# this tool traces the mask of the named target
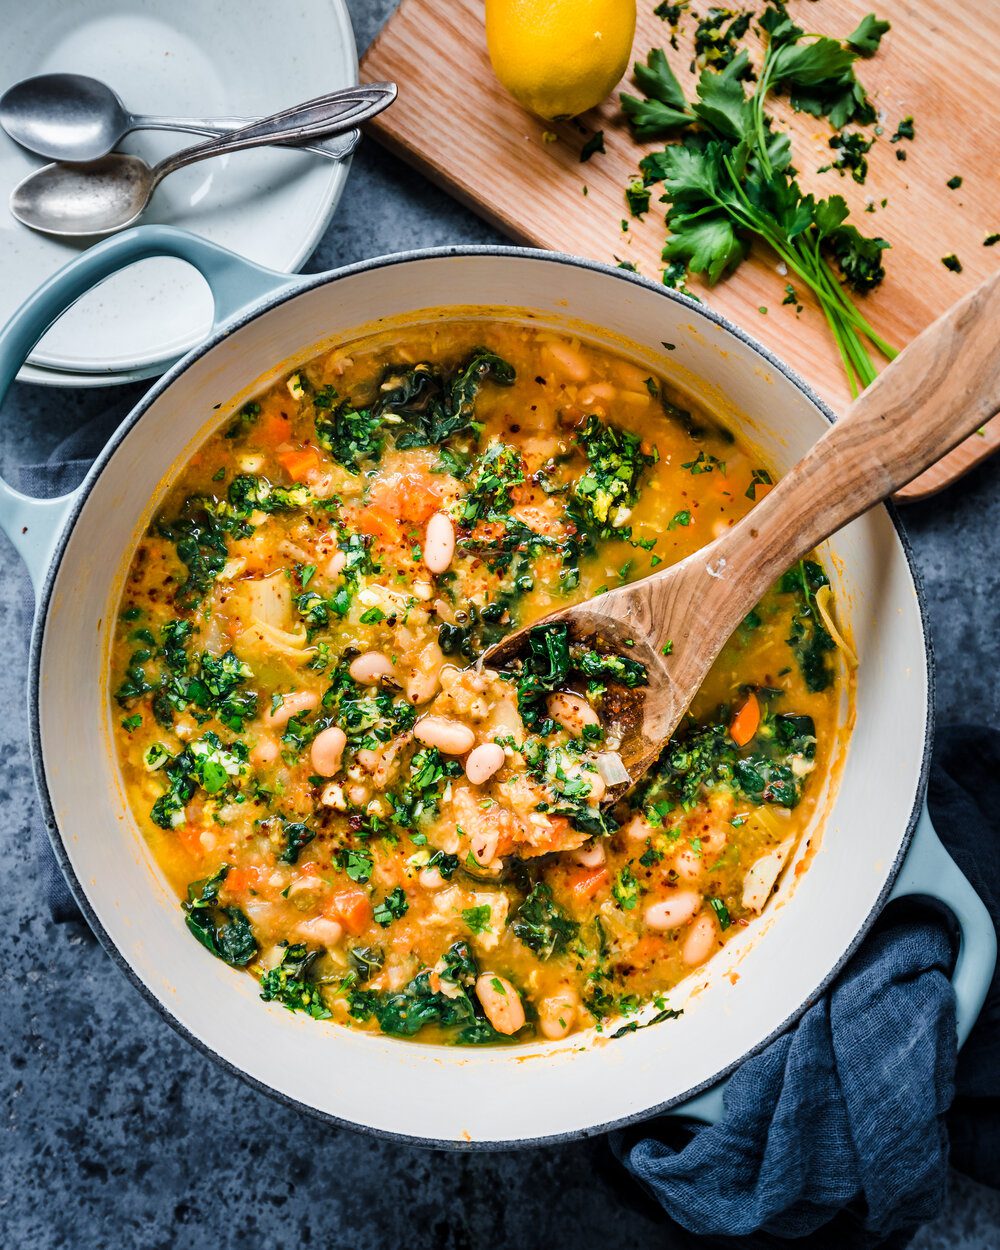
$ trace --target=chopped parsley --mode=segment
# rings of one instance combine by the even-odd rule
[[[265,1001],[278,1001],[290,1011],[302,1011],[317,1020],[329,1019],[332,1015],[323,1001],[320,989],[310,978],[310,969],[321,953],[318,949],[309,951],[304,944],[286,945],[280,964],[262,975],[260,997]]]
[[[569,919],[553,899],[550,887],[542,882],[537,882],[515,912],[511,927],[515,937],[543,960],[564,952],[569,944],[576,936],[579,927],[577,923]]]
[[[772,92],[787,92],[793,109],[827,118],[838,133],[851,122],[866,126],[876,120],[875,111],[853,68],[858,57],[872,55],[884,31],[878,19],[864,20],[846,41],[809,34],[795,24],[782,5],[765,8],[759,23],[766,40],[762,62],[755,72],[746,49],[737,51],[736,43],[747,31],[751,15],[714,7],[699,23],[695,33],[696,64],[701,68],[694,101],[689,101],[661,49],[652,48],[645,64],[636,63],[633,77],[643,96],[623,94],[620,101],[637,140],[679,138],[679,142],[647,154],[639,164],[645,185],[662,184],[669,234],[663,252],[667,285],[680,287],[688,267],[713,285],[744,261],[753,237],[767,243],[818,299],[838,345],[852,392],[856,394],[877,375],[868,347],[891,359],[897,353],[846,300],[831,266],[836,264],[846,284],[859,294],[874,288],[883,278],[882,252],[889,246],[885,239],[865,237],[848,221],[849,209],[842,195],[819,200],[803,192],[796,179],[789,135],[776,129],[765,107]],[[867,139],[837,136],[838,164],[863,181]],[[908,135],[901,127],[897,137],[912,137],[912,118]],[[746,80],[756,84],[748,94]]]
[[[388,927],[394,920],[399,919],[406,914],[409,904],[402,887],[397,886],[375,906],[373,914],[374,920],[382,927]]]

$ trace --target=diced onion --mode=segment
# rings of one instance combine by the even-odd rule
[[[815,596],[816,606],[824,626],[836,645],[842,653],[849,668],[854,669],[858,667],[858,658],[856,653],[840,632],[834,619],[832,604],[833,597],[831,586],[825,585],[817,590]]]
[[[631,776],[625,767],[619,754],[615,752],[604,752],[597,755],[595,762],[599,774],[606,785],[613,786],[631,781]]]

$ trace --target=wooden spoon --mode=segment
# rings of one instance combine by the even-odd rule
[[[777,578],[831,534],[906,484],[1000,411],[1000,273],[984,283],[924,331],[849,408],[847,412],[741,521],[717,540],[665,570],[560,611],[510,635],[485,653],[482,664],[503,669],[522,651],[530,627],[565,621],[573,640],[602,651],[626,655],[646,665],[649,685],[631,690],[612,683],[605,698],[605,728],[620,738],[619,754],[631,780],[609,789],[608,799],[617,798],[654,763],[690,705],[724,644]]]

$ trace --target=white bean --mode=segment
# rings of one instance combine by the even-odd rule
[[[704,962],[710,955],[716,942],[717,928],[712,914],[704,913],[691,926],[682,948],[682,957],[685,964],[695,966]]]
[[[274,763],[279,755],[279,745],[272,737],[261,737],[251,750],[249,758],[255,767],[262,767]]]
[[[423,647],[408,673],[405,683],[405,692],[409,701],[415,704],[420,704],[428,701],[437,693],[440,683],[440,673],[445,659],[437,642],[432,640]]]
[[[579,999],[575,992],[568,987],[563,987],[539,1002],[537,1007],[540,1029],[544,1037],[551,1040],[558,1040],[568,1035],[575,1021],[579,1007]]]
[[[570,381],[580,383],[585,382],[591,373],[591,367],[581,351],[570,343],[563,340],[551,340],[544,345],[543,352],[550,362]]]
[[[296,936],[307,941],[311,940],[320,943],[328,949],[333,949],[339,944],[343,936],[343,929],[340,923],[327,917],[319,916],[297,925]]]
[[[458,721],[445,717],[431,714],[420,717],[414,728],[414,736],[425,745],[436,747],[443,753],[449,755],[463,755],[472,748],[475,742],[475,735],[472,729]]]
[[[350,662],[348,671],[352,679],[362,685],[373,685],[378,684],[385,678],[393,678],[394,670],[391,660],[382,653],[375,651],[371,651],[358,656]]]
[[[705,857],[689,847],[682,850],[675,856],[672,866],[678,877],[687,882],[694,883],[701,879],[706,870]]]
[[[330,777],[336,774],[340,768],[343,754],[346,744],[346,736],[343,730],[337,726],[329,726],[318,734],[311,744],[310,758],[313,769],[319,776]]]
[[[573,852],[571,856],[572,861],[583,868],[596,868],[606,863],[606,849],[603,841],[595,840]]]
[[[470,752],[465,763],[465,770],[468,780],[475,785],[482,785],[492,777],[503,765],[505,761],[505,754],[503,748],[498,744],[493,742],[479,745]]]
[[[319,703],[319,695],[311,691],[295,691],[283,696],[282,701],[276,708],[270,709],[265,713],[264,720],[271,728],[279,728],[285,725],[293,717],[316,708]]]
[[[579,695],[566,692],[554,692],[547,697],[547,714],[574,737],[581,737],[585,726],[599,724],[599,717],[586,699]]]
[[[637,814],[627,823],[623,831],[626,837],[632,840],[641,842],[654,836],[655,830],[641,814]]]
[[[347,556],[344,551],[338,549],[331,557],[327,563],[326,568],[327,575],[332,579],[340,576],[346,566],[347,560]]]
[[[478,830],[470,836],[470,847],[473,857],[480,866],[487,867],[493,864],[497,857],[500,832],[498,827],[487,825]]]
[[[667,898],[651,904],[645,909],[644,918],[646,926],[655,930],[670,930],[678,927],[692,918],[701,906],[701,897],[696,891],[683,890],[676,892]]]
[[[418,873],[418,881],[421,887],[430,891],[435,891],[444,887],[445,881],[440,872],[436,867],[426,867]]]
[[[525,1013],[520,996],[514,987],[507,979],[485,971],[478,977],[475,987],[476,994],[490,1023],[497,1032],[506,1035],[512,1035],[525,1025]]]
[[[455,531],[451,519],[444,512],[436,512],[429,519],[426,526],[423,550],[423,560],[426,567],[431,573],[438,574],[445,572],[450,566],[454,555],[455,545]]]

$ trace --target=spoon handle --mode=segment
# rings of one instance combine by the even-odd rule
[[[195,162],[231,152],[279,143],[294,143],[351,129],[389,106],[396,97],[395,83],[373,83],[336,91],[260,120],[233,132],[184,149],[165,158],[152,170],[154,186],[167,175]]]
[[[200,135],[211,138],[222,137],[249,126],[255,119],[247,117],[227,117],[205,118],[141,115],[132,114],[130,118],[129,131],[141,130],[175,132]],[[361,136],[357,131],[332,136],[330,139],[311,144],[295,144],[297,150],[336,160],[341,160],[352,154]]]
[[[1000,411],[1000,352],[997,348],[997,327],[1000,323],[1000,273],[992,276],[919,335],[852,404],[848,410],[737,526],[684,563],[687,588],[714,636],[717,627],[724,641],[778,577],[819,543],[913,479]]]

